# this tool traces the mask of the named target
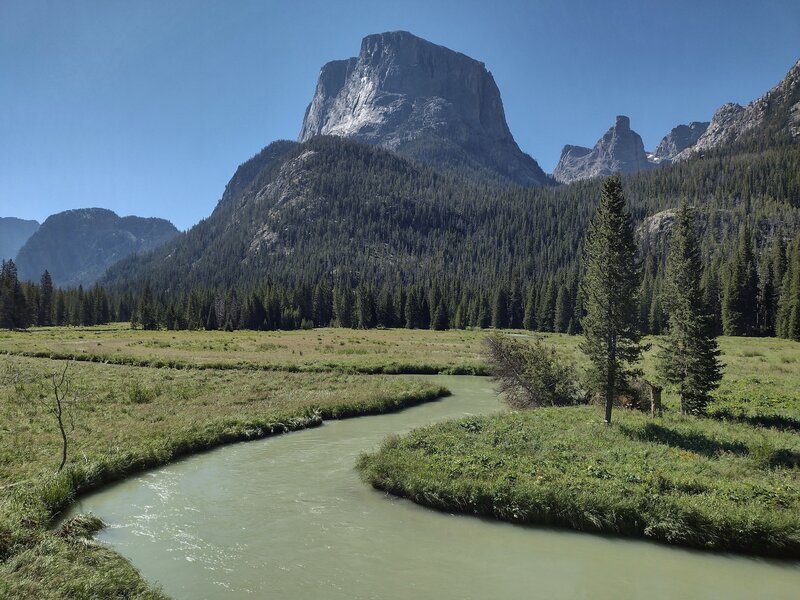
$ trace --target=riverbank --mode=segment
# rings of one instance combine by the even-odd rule
[[[364,480],[374,487],[436,509],[484,516],[517,523],[559,526],[585,531],[643,538],[664,543],[717,551],[730,551],[782,558],[800,558],[800,436],[794,433],[670,414],[656,420],[635,411],[617,410],[611,427],[603,425],[596,406],[548,408],[491,417],[469,418],[421,429],[401,438],[389,438],[376,453],[361,455],[358,466]]]
[[[62,538],[47,530],[52,518],[82,492],[154,466],[227,443],[255,439],[321,424],[323,420],[389,412],[433,400],[447,394],[443,387],[419,380],[364,375],[176,370],[5,357],[0,382],[0,514],[0,598],[161,598],[126,560],[109,549],[88,540]],[[76,399],[67,427],[70,442],[68,464],[60,474],[53,475],[60,458],[60,438],[53,421],[39,401],[52,394],[50,377],[68,365],[67,374],[73,385],[68,400]]]

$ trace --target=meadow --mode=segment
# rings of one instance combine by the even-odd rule
[[[118,553],[91,541],[92,521],[52,529],[53,519],[78,493],[187,454],[220,445],[318,425],[324,420],[395,410],[441,396],[446,390],[414,378],[389,376],[385,373],[485,373],[481,331],[375,330],[324,329],[284,332],[202,332],[140,331],[121,324],[83,328],[36,328],[29,331],[0,332],[0,597],[29,598],[106,597],[161,598]],[[647,503],[630,508],[657,489],[663,503],[653,508],[649,538],[719,549],[739,531],[747,517],[777,542],[773,549],[753,548],[769,554],[777,547],[794,548],[798,505],[797,429],[800,422],[800,344],[769,338],[720,338],[726,376],[710,410],[715,419],[688,420],[675,414],[675,398],[665,394],[666,416],[655,423],[638,413],[618,409],[614,429],[600,429],[595,407],[532,412],[444,425],[390,441],[375,457],[362,459],[361,467],[370,483],[444,509],[430,499],[447,492],[461,510],[528,522],[559,522],[582,529],[630,533],[626,524]],[[72,384],[66,468],[57,475],[61,444],[55,422],[44,406],[52,397],[52,378],[65,369]],[[561,488],[586,492],[546,498],[574,501],[564,509],[562,521],[524,508],[542,498],[533,493]],[[698,506],[695,518],[727,513],[727,524],[698,520],[709,537],[701,538],[677,525],[674,509]],[[578,337],[552,334],[543,337],[581,365]],[[646,375],[653,377],[653,349],[644,359]],[[473,486],[466,497],[452,485],[462,480]],[[608,500],[629,494],[620,507]],[[489,497],[499,512],[487,511]]]
[[[172,369],[10,356],[3,356],[0,365],[0,598],[160,597],[119,554],[86,539],[81,523],[50,531],[51,520],[80,492],[179,457],[227,443],[258,438],[322,424],[323,420],[391,411],[437,398],[447,392],[441,387],[414,379],[335,372],[303,373],[252,370]],[[72,386],[66,400],[65,422],[68,436],[68,459],[64,470],[56,474],[61,454],[61,441],[54,416],[46,411],[53,398],[52,379],[65,369]]]

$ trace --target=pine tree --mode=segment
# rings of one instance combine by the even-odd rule
[[[736,254],[732,262],[728,265],[727,276],[723,286],[722,305],[721,310],[723,331],[725,335],[741,336],[755,333],[757,317],[758,280],[751,232],[749,226],[745,224],[741,229]]]
[[[668,315],[668,330],[664,346],[660,349],[658,363],[660,376],[668,383],[676,386],[681,400],[681,412],[685,414],[703,414],[710,399],[709,392],[717,387],[721,378],[720,364],[718,358],[720,353],[715,339],[710,335],[708,314],[703,302],[700,284],[701,270],[700,252],[689,208],[685,200],[681,204],[670,236],[662,301]]]
[[[636,248],[630,214],[627,212],[620,177],[614,176],[603,180],[600,204],[588,232],[585,248],[584,276],[581,284],[585,311],[582,321],[584,336],[581,348],[592,364],[591,379],[605,398],[605,423],[610,424],[613,405],[617,392],[627,384],[629,377],[636,372],[630,368],[640,359],[643,348],[637,314],[638,292],[641,276],[636,260]]]
[[[537,296],[535,287],[531,285],[528,290],[525,304],[525,308],[523,324],[524,329],[529,330],[535,330],[537,327],[536,318],[538,306],[537,301]]]
[[[31,312],[18,278],[17,269],[13,260],[3,261],[0,267],[0,328],[13,329],[27,328],[31,323]]]
[[[442,301],[440,301],[432,316],[431,325],[431,329],[438,330],[446,330],[450,328],[449,317],[446,304]]]
[[[501,284],[498,287],[495,293],[493,301],[492,316],[491,324],[493,328],[499,329],[507,327],[509,324],[508,305],[508,295],[506,291],[505,286]]]
[[[377,324],[375,295],[371,287],[362,284],[357,287],[355,305],[356,321],[355,325],[360,329],[367,329],[374,328]]]
[[[790,257],[782,282],[777,319],[777,333],[780,337],[800,341],[800,235],[796,236],[792,245]]]
[[[568,332],[569,324],[572,318],[572,304],[570,294],[565,284],[559,287],[556,301],[554,319],[554,331],[558,333]]]
[[[48,271],[46,269],[41,277],[40,288],[40,296],[38,322],[38,326],[48,326],[52,324],[53,304],[53,295],[54,291],[52,279]]]

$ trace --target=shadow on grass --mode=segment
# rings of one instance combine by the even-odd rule
[[[713,411],[709,416],[715,419],[735,421],[745,423],[754,426],[771,428],[785,430],[790,430],[800,432],[800,419],[779,415],[750,415],[736,414],[724,409]]]
[[[620,430],[633,439],[645,442],[657,443],[680,448],[712,458],[716,457],[723,453],[731,453],[739,455],[746,455],[750,452],[748,447],[745,443],[719,441],[697,432],[683,433],[655,423],[648,423],[641,429],[620,425]]]

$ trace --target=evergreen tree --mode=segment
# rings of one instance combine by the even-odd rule
[[[431,329],[438,330],[445,330],[449,329],[449,317],[446,304],[442,301],[440,301],[433,314],[431,322]]]
[[[794,240],[791,249],[790,257],[781,287],[781,291],[777,319],[777,332],[780,337],[800,341],[800,234]]]
[[[629,367],[639,361],[643,349],[637,315],[637,298],[641,275],[636,260],[636,248],[630,214],[627,212],[620,177],[614,176],[603,180],[600,204],[589,228],[585,247],[584,276],[582,282],[582,294],[585,306],[585,315],[582,320],[584,339],[580,347],[592,364],[590,377],[605,398],[605,422],[610,425],[613,404],[618,391],[624,387],[634,371]]]
[[[689,208],[684,199],[681,205],[671,232],[662,300],[668,316],[668,330],[665,342],[659,353],[659,371],[662,378],[668,383],[676,386],[681,400],[681,413],[703,414],[710,399],[709,392],[717,387],[721,378],[720,364],[718,358],[720,353],[715,340],[709,333],[709,319],[703,302],[700,285],[701,269],[700,252]]]
[[[18,329],[27,328],[31,323],[32,314],[29,307],[21,285],[18,278],[17,269],[13,260],[3,261],[0,267],[0,328],[11,329]]]
[[[498,287],[495,293],[493,301],[492,316],[491,324],[493,328],[499,329],[507,327],[509,324],[508,305],[508,295],[506,291],[505,286],[501,284]]]
[[[356,326],[361,329],[368,329],[373,328],[377,325],[375,296],[372,288],[361,283],[357,288],[356,293],[356,303],[355,307],[356,317]]]
[[[385,285],[378,300],[378,324],[384,327],[391,328],[396,327],[398,323],[396,310],[391,290]]]
[[[559,289],[556,301],[554,317],[554,331],[558,333],[568,332],[569,324],[572,318],[572,308],[570,294],[566,285],[561,285]]]
[[[523,325],[524,329],[529,330],[535,330],[537,327],[536,317],[538,308],[536,289],[532,284],[528,290],[526,298]]]
[[[751,231],[746,223],[741,229],[736,255],[728,267],[723,289],[721,313],[723,331],[725,335],[750,335],[756,331],[757,313],[758,281]]]
[[[38,322],[38,326],[48,326],[52,324],[53,304],[53,293],[54,291],[52,279],[48,271],[46,269],[41,277],[40,288],[40,296]]]
[[[353,292],[349,286],[345,285],[337,285],[334,290],[333,299],[333,314],[336,324],[340,327],[349,327],[353,326],[354,304]]]

